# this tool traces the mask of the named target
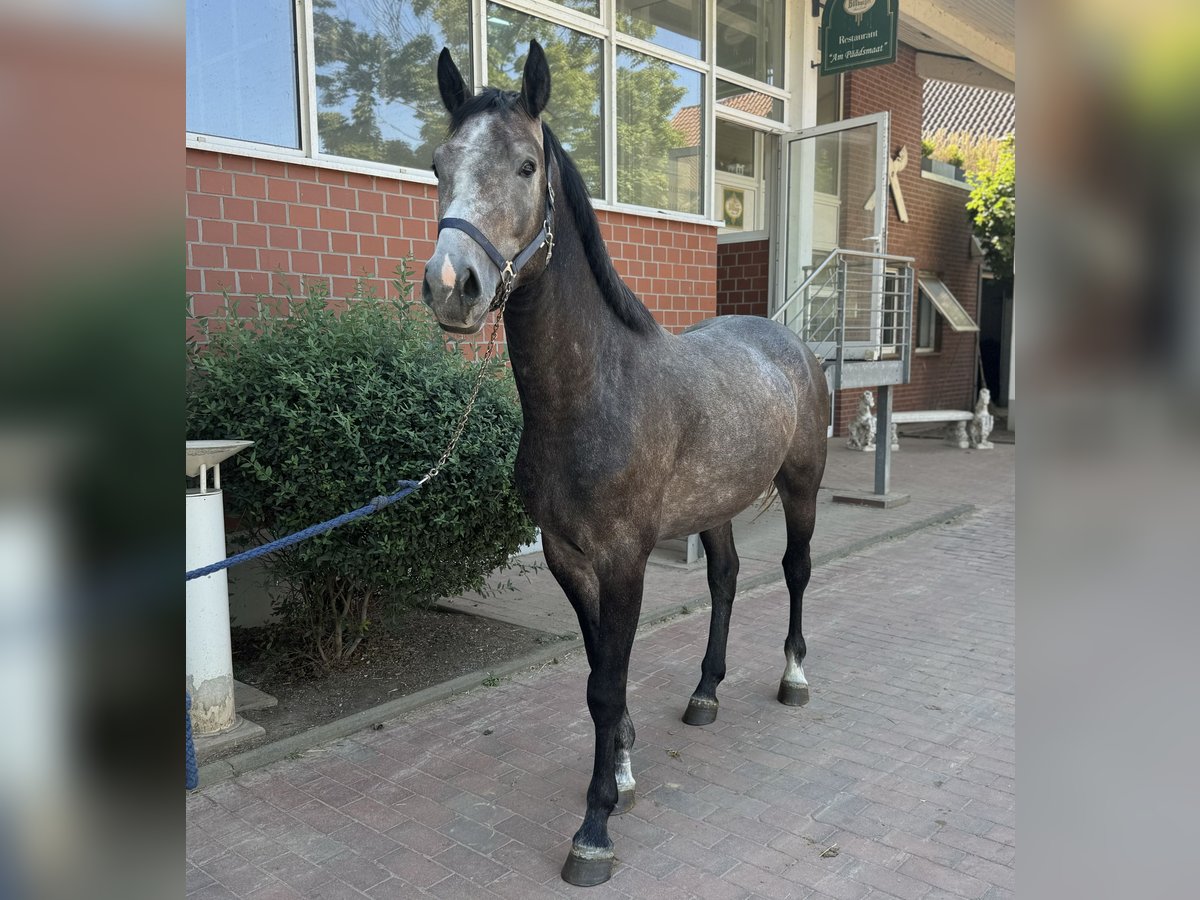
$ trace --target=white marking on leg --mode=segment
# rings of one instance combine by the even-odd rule
[[[786,654],[787,661],[782,680],[785,684],[800,686],[807,686],[808,684],[801,664],[796,661],[790,654]]]
[[[624,748],[617,751],[616,772],[616,779],[618,790],[623,792],[634,789],[636,783],[633,777],[632,773],[630,752]]]

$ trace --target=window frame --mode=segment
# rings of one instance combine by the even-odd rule
[[[715,124],[717,117],[775,135],[788,133],[793,96],[786,88],[766,84],[716,65],[716,0],[704,0],[705,59],[699,60],[617,31],[614,0],[600,0],[598,18],[547,0],[491,0],[501,6],[602,39],[603,73],[600,102],[603,125],[603,197],[592,199],[595,207],[636,215],[707,224],[724,225],[714,205]],[[619,49],[626,49],[664,60],[701,75],[701,212],[688,213],[617,202],[616,62]],[[185,148],[189,148],[435,185],[438,180],[428,171],[319,152],[313,3],[309,0],[292,0],[295,26],[300,147],[295,149],[185,130]],[[715,91],[717,78],[783,101],[783,120],[777,121],[716,104]],[[487,86],[487,47],[486,0],[469,0],[472,48],[471,75],[473,84]],[[788,83],[787,66],[801,64],[787,58],[788,38],[800,17],[784,4],[784,84]]]
[[[913,346],[915,354],[930,355],[938,353],[941,349],[942,327],[942,316],[935,307],[932,300],[918,281],[917,288],[917,306],[913,331]],[[922,314],[927,314],[931,319],[932,325],[931,344],[922,346]]]

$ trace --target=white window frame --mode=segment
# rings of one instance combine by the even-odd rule
[[[714,189],[715,155],[715,122],[718,117],[771,134],[787,134],[793,94],[787,89],[759,82],[715,65],[716,2],[708,0],[704,2],[706,59],[702,61],[617,31],[614,0],[600,0],[598,18],[546,0],[491,0],[497,4],[602,39],[604,75],[601,87],[601,115],[604,122],[604,199],[593,199],[594,207],[635,215],[721,226],[724,222],[715,209]],[[701,211],[699,215],[617,202],[616,107],[616,58],[619,47],[659,58],[701,75],[702,161]],[[433,172],[320,153],[317,129],[317,104],[313,6],[310,0],[294,0],[300,147],[296,149],[187,131],[184,145],[189,148],[436,185]],[[718,105],[714,99],[717,78],[783,101],[782,122]],[[473,84],[487,85],[487,0],[470,0]],[[791,79],[790,68],[804,63],[789,56],[793,28],[804,27],[803,13],[786,4],[784,12],[785,45],[784,70],[779,80],[786,84]]]

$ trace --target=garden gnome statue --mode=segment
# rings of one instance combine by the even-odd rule
[[[874,405],[874,399],[871,391],[864,391],[858,405],[855,419],[849,425],[849,437],[847,445],[850,449],[869,451],[875,451],[876,421],[873,409]]]
[[[994,416],[989,412],[990,396],[990,391],[985,387],[980,390],[974,413],[974,417],[970,423],[969,428],[970,446],[975,449],[992,449],[994,445],[988,438],[994,426]]]

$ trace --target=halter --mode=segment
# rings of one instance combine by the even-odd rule
[[[489,309],[494,310],[502,307],[510,294],[518,274],[541,248],[549,247],[546,260],[548,265],[553,255],[554,237],[552,227],[554,200],[554,192],[552,182],[552,168],[549,142],[544,147],[547,190],[546,210],[542,227],[529,244],[512,259],[506,260],[480,229],[466,220],[452,217],[442,218],[438,224],[438,233],[445,229],[455,229],[466,233],[482,248],[500,271],[501,286]]]

